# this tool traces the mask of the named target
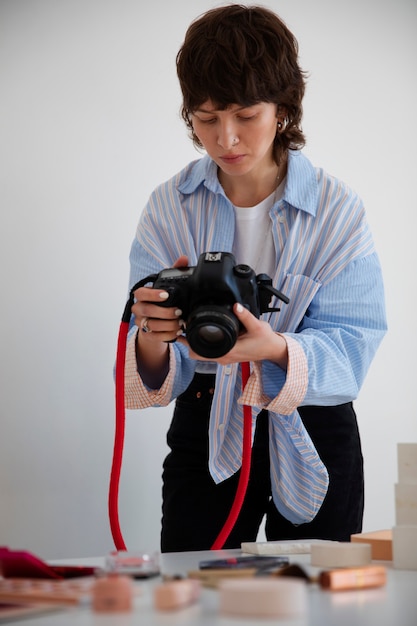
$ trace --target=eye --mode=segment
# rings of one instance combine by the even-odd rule
[[[211,124],[215,123],[216,119],[216,117],[208,117],[206,118],[199,115],[196,115],[194,116],[197,122],[201,124]]]
[[[240,111],[236,111],[237,118],[243,121],[249,121],[254,120],[257,116],[258,118],[259,111],[256,109],[252,108],[248,108],[246,109],[241,109]]]

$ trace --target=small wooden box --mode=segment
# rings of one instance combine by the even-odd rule
[[[360,542],[367,543],[371,545],[372,560],[387,560],[391,561],[393,559],[392,540],[392,532],[391,528],[386,530],[382,530],[364,533],[360,533],[351,535],[351,542]]]

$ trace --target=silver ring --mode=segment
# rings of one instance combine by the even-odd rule
[[[141,328],[144,333],[149,333],[153,331],[148,327],[148,321],[149,321],[147,317],[145,317],[144,319],[143,317],[141,324]]]

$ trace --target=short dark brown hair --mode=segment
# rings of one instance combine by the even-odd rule
[[[193,131],[191,117],[194,111],[207,100],[212,100],[217,108],[224,109],[233,104],[248,106],[261,102],[275,103],[285,111],[287,119],[286,129],[276,137],[276,158],[286,148],[299,149],[305,145],[305,138],[301,128],[302,102],[305,90],[305,74],[298,64],[298,42],[283,21],[273,12],[263,7],[234,4],[209,10],[190,24],[176,59],[177,71],[183,98],[181,114],[189,129],[195,145],[202,147]]]

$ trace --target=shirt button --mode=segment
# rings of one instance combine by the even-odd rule
[[[283,216],[279,216],[278,218],[278,222],[282,224],[286,222],[286,218]]]
[[[227,365],[226,367],[225,365],[224,372],[226,375],[230,375],[232,371],[232,369],[231,365]]]
[[[219,424],[218,429],[219,431],[223,431],[225,429],[225,425],[226,424],[223,423]]]

